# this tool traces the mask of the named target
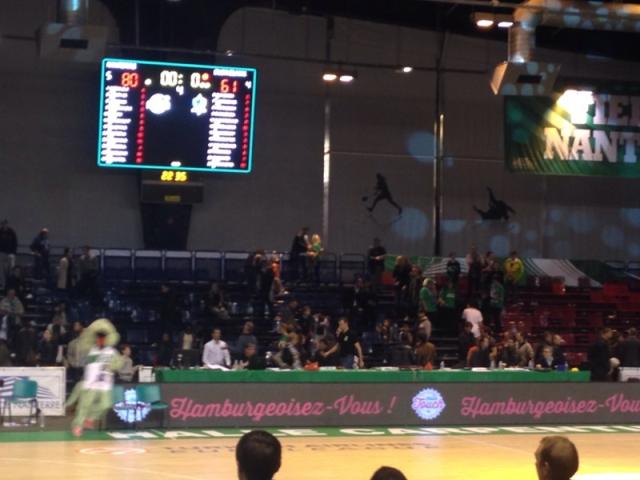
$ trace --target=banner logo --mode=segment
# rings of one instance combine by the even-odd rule
[[[446,405],[442,396],[437,390],[429,388],[420,391],[412,400],[412,408],[417,416],[425,420],[432,420],[438,417],[444,409]]]

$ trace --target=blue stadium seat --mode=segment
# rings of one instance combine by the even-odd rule
[[[162,259],[162,252],[159,250],[137,250],[134,254],[134,269],[136,282],[159,282],[163,280]]]
[[[340,272],[340,282],[344,284],[352,284],[358,276],[364,276],[366,272],[365,256],[361,254],[355,254],[345,253],[340,258],[339,270]]]
[[[228,283],[242,283],[246,280],[245,269],[246,264],[249,254],[245,252],[226,252],[224,256],[224,280]]]
[[[192,252],[184,251],[166,251],[164,258],[164,278],[169,281],[174,282],[185,282],[192,281],[194,277],[193,264],[193,257]]]
[[[105,249],[103,257],[103,277],[106,282],[114,282],[121,281],[125,282],[133,280],[132,251],[129,249]]]
[[[220,252],[208,251],[197,251],[194,255],[194,278],[196,282],[218,282],[222,280],[222,255]]]

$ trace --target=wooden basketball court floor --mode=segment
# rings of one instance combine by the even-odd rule
[[[375,469],[382,465],[394,466],[404,471],[409,480],[487,479],[504,478],[523,480],[536,478],[533,453],[542,434],[495,434],[491,435],[463,435],[312,437],[282,437],[283,465],[275,480],[356,479],[368,480]],[[236,479],[234,448],[238,438],[181,438],[149,440],[13,441],[0,444],[0,479],[45,479],[50,480],[101,479],[171,480]],[[568,435],[577,445],[581,458],[581,465],[576,480],[640,480],[640,433],[579,433]]]

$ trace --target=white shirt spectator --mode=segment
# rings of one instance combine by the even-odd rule
[[[473,307],[469,307],[463,310],[462,317],[466,322],[469,322],[472,326],[471,331],[476,339],[481,336],[481,327],[483,320],[482,313],[477,309]]]
[[[206,366],[220,366],[229,367],[231,364],[231,360],[229,350],[226,342],[219,340],[211,340],[205,344],[202,359],[203,364]]]

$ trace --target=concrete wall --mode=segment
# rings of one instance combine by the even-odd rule
[[[435,65],[440,37],[434,33],[337,18],[331,59],[344,63],[407,64],[426,68],[405,76],[388,69],[361,67],[354,85],[327,88],[320,79],[325,51],[325,19],[267,10],[241,9],[228,20],[219,37],[218,50],[230,49],[243,54],[218,60],[259,68],[254,170],[249,176],[205,176],[205,202],[193,208],[189,247],[237,250],[258,248],[288,249],[292,235],[303,224],[320,233],[323,225],[323,187],[329,186],[329,236],[324,241],[332,252],[360,252],[367,248],[372,236],[380,236],[390,251],[430,255],[433,241],[433,138],[435,75],[430,69]],[[571,177],[545,177],[508,174],[503,167],[502,98],[493,96],[488,85],[488,72],[506,56],[506,44],[448,35],[444,48],[444,66],[448,69],[471,69],[481,73],[444,73],[445,143],[443,249],[463,253],[471,243],[503,254],[513,247],[530,256],[586,258],[631,258],[640,254],[640,204],[633,180]],[[7,216],[21,235],[21,243],[27,243],[38,228],[46,224],[51,229],[53,243],[142,247],[137,174],[99,171],[95,166],[98,84],[97,67],[38,61],[34,42],[5,39],[0,45],[0,216]],[[629,79],[638,77],[638,65],[539,50],[538,59],[563,63],[563,75]],[[48,2],[11,0],[0,3],[0,32],[31,36],[38,25],[54,19]],[[488,186],[518,211],[511,222],[480,223],[471,206],[486,208]],[[378,172],[386,176],[395,199],[404,209],[401,217],[388,204],[381,204],[371,216],[365,208]],[[331,159],[328,185],[324,185],[324,99],[330,100]],[[93,22],[109,24],[116,39],[118,33],[108,13],[97,7],[92,10]],[[307,61],[265,58],[270,55],[301,58]],[[17,5],[31,5],[28,13]]]

